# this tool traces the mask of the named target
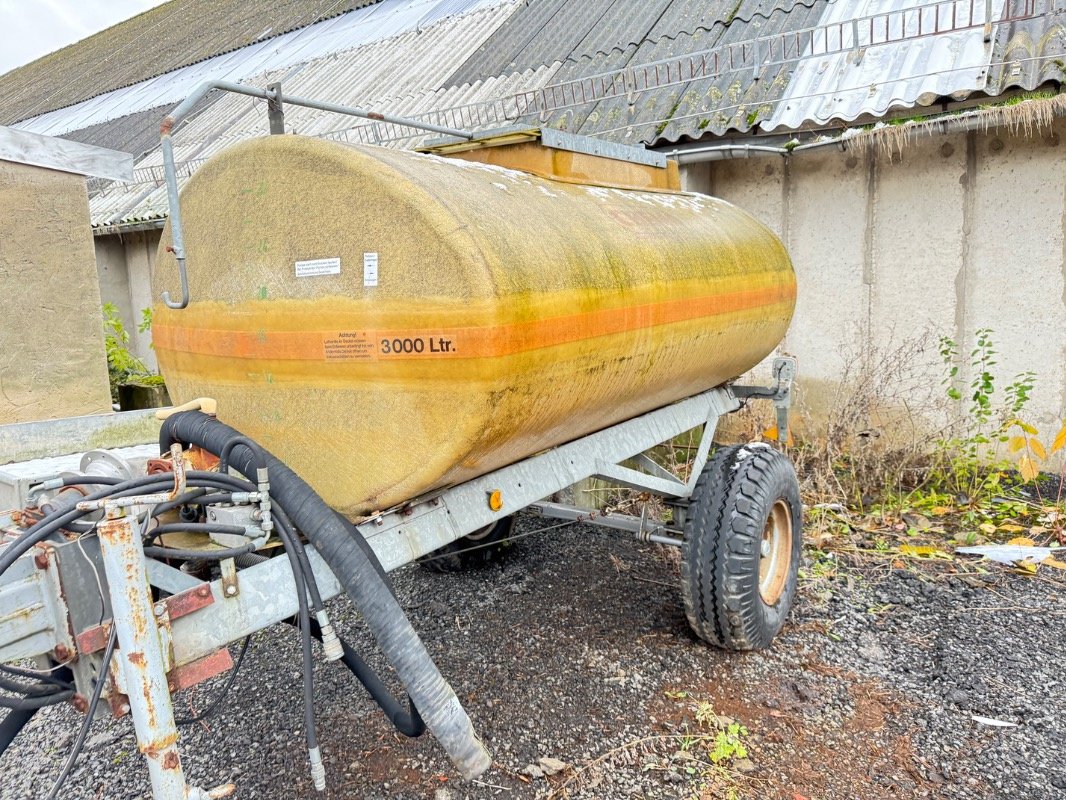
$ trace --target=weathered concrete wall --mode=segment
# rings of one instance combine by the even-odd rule
[[[103,412],[111,410],[100,313],[100,294],[96,274],[85,181],[81,176],[0,160],[0,374],[0,424]]]
[[[798,356],[811,403],[818,403],[816,387],[831,392],[841,377],[846,354],[865,344],[888,350],[925,332],[928,345],[919,356],[918,370],[941,397],[944,371],[936,346],[938,335],[951,337],[965,355],[972,349],[977,329],[990,327],[997,352],[999,391],[1019,372],[1032,370],[1038,378],[1027,418],[1052,436],[1066,412],[1066,208],[1066,122],[1060,119],[1051,127],[1026,135],[995,132],[923,137],[906,146],[901,156],[875,152],[852,154],[833,149],[807,151],[786,161],[778,157],[693,165],[687,179],[693,189],[710,191],[750,211],[782,236],[794,260],[800,282],[796,316],[782,348]],[[970,382],[965,368],[959,378],[961,389]]]
[[[137,327],[141,323],[143,309],[152,307],[154,300],[151,293],[150,279],[161,234],[160,230],[148,230],[120,235],[114,234],[95,237],[96,262],[102,301],[116,306],[130,336],[130,350],[151,369],[157,369],[155,354],[151,346],[151,332],[139,333]]]

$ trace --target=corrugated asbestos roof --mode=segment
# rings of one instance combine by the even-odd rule
[[[734,130],[744,132],[764,118],[789,81],[790,65],[784,53],[800,46],[789,39],[792,33],[817,24],[830,0],[758,0],[746,3],[727,2],[707,3],[684,0],[670,4],[646,42],[621,52],[585,59],[564,67],[560,75],[586,92],[598,82],[586,77],[607,67],[612,84],[623,91],[610,90],[595,105],[562,107],[543,114],[552,125],[591,135],[600,135],[626,142],[671,142]],[[779,61],[771,60],[770,42],[783,53]],[[767,42],[761,60],[753,44],[757,40]]]
[[[976,93],[994,96],[1014,87],[1031,89],[1050,81],[1063,83],[1065,0],[867,0],[680,0],[646,5],[639,29],[655,11],[660,15],[639,45],[631,45],[607,21],[617,19],[619,1],[599,0],[588,5],[585,17],[568,16],[569,27],[588,32],[577,47],[561,47],[567,54],[547,87],[513,101],[528,111],[523,120],[628,142],[663,144],[758,128],[794,130],[879,117],[894,109],[928,105],[944,98],[962,99]],[[452,80],[467,80],[478,70],[527,65],[546,58],[551,36],[540,22],[548,7],[562,5],[564,0],[544,0],[517,13]],[[991,36],[986,36],[986,9],[991,6]],[[449,125],[470,124],[453,112]],[[474,118],[482,109],[463,110]]]
[[[390,36],[250,78],[248,82],[261,87],[283,78],[285,93],[375,107],[363,100],[391,90],[410,97],[440,92],[448,76],[515,10],[515,0],[421,0],[409,3],[402,0],[386,0],[372,10],[396,12],[389,19]],[[244,96],[221,94],[174,132],[173,145],[182,183],[204,160],[233,142],[269,132],[264,103]],[[90,210],[95,225],[129,224],[159,218],[166,214],[166,196],[162,184],[161,153],[157,147],[139,161],[133,185],[111,184],[91,197]],[[352,118],[294,106],[286,106],[286,128],[305,135],[324,135],[350,126]],[[500,91],[512,91],[522,87],[511,80],[498,87]],[[367,29],[362,26],[360,35],[365,37]],[[396,110],[391,101],[385,107]]]
[[[1066,0],[1045,1],[1047,16],[1025,19],[998,26],[992,50],[991,65],[983,92],[990,96],[1000,95],[1011,89],[1034,90],[1049,83],[1066,84]]]
[[[375,0],[173,0],[0,76],[0,124],[8,124],[75,103],[304,26],[375,2]]]
[[[127,224],[158,218],[165,214],[160,155],[152,131],[165,105],[176,101],[207,76],[239,77],[259,87],[283,79],[285,92],[371,108],[459,128],[483,129],[519,123],[546,125],[623,142],[659,145],[754,129],[784,131],[836,126],[934,102],[1063,83],[1066,54],[1066,0],[991,0],[992,24],[986,29],[986,0],[458,0],[384,0],[378,4],[26,121],[21,127],[61,132],[83,141],[142,152],[136,183],[94,192],[91,202],[94,224]],[[263,103],[225,94],[209,100],[175,133],[173,145],[184,176],[220,149],[237,140],[267,133]],[[410,148],[427,136],[398,126],[289,107],[285,119],[297,133]]]
[[[198,62],[136,84],[105,93],[73,106],[55,110],[24,121],[19,127],[46,135],[61,135],[124,116],[168,104],[175,105],[205,81],[221,79],[236,82],[267,74],[284,77],[290,69],[306,62],[324,58],[326,64],[338,53],[373,43],[410,31],[417,31],[451,14],[460,13],[496,0],[381,0],[375,3],[251,45]]]
[[[450,84],[465,85],[494,70],[535,69],[549,82],[515,95],[420,113],[423,120],[467,129],[518,122],[544,125],[628,142],[675,141],[683,137],[748,129],[771,112],[769,103],[780,97],[789,75],[789,55],[793,62],[801,57],[804,40],[792,34],[816,24],[832,0],[672,0],[638,5],[620,0],[591,0],[577,5],[560,0],[532,0],[520,7],[449,80]],[[414,141],[419,138],[385,125],[360,125],[350,133],[360,141]],[[566,30],[567,59],[545,62],[558,29]],[[755,66],[758,53],[751,42],[763,39],[765,62]]]

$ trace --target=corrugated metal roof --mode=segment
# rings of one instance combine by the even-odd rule
[[[25,120],[17,127],[39,133],[56,136],[167,104],[177,104],[196,87],[209,80],[227,80],[236,82],[267,73],[282,74],[295,65],[355,48],[422,28],[452,14],[465,12],[500,0],[382,0],[376,3],[243,48],[195,63],[142,82],[99,95],[89,100]]]
[[[675,2],[657,24],[657,31],[673,30],[673,34],[650,39],[627,54],[623,64],[610,64],[613,70],[625,68],[632,91],[613,92],[589,108],[570,108],[548,116],[549,124],[589,135],[599,135],[627,142],[676,141],[684,137],[695,138],[708,134],[721,134],[729,130],[746,131],[766,116],[787,85],[791,68],[787,58],[774,59],[769,56],[775,50],[786,53],[791,34],[818,22],[829,0],[758,0],[748,3],[720,2],[715,16],[699,17],[691,2]],[[573,81],[593,63],[576,64],[569,75]],[[758,58],[752,43],[758,40],[766,42],[763,59]]]
[[[75,141],[130,153],[139,159],[160,145],[160,122],[173,107],[172,105],[163,105],[157,107],[127,115],[116,120],[112,120],[69,132],[60,137]],[[199,102],[190,114],[195,115],[216,99],[210,96]]]
[[[603,35],[600,46],[583,40],[593,56],[569,56],[546,88],[508,101],[530,111],[522,122],[539,122],[577,132],[631,142],[663,143],[760,128],[793,130],[878,117],[893,109],[920,106],[945,98],[964,98],[977,91],[992,96],[1013,87],[1033,88],[1047,81],[1063,82],[1063,16],[1066,0],[991,0],[991,41],[986,41],[984,0],[746,0],[724,3],[675,0],[664,10],[643,44],[605,53],[607,42],[620,40],[613,31]],[[497,35],[505,54],[513,48],[524,30],[538,27],[531,10],[526,25],[519,11]],[[484,63],[491,39],[474,60]],[[481,109],[471,107],[463,112],[475,118]],[[472,124],[452,115],[455,126]],[[592,37],[603,26],[590,25]],[[559,0],[543,0],[545,9]],[[466,64],[458,76],[469,77]]]
[[[637,50],[647,44],[656,45],[660,40],[688,36],[737,23],[742,27],[759,17],[765,18],[775,11],[787,11],[797,4],[808,5],[819,0],[649,0],[637,3],[630,0],[585,0],[578,2],[563,0],[530,0],[500,31],[480,47],[476,55],[450,78],[453,83],[466,83],[491,75],[527,69],[558,62],[571,62],[619,53],[627,54],[622,61],[611,59],[608,63],[627,63]]]
[[[852,121],[864,116],[883,117],[892,109],[929,105],[943,97],[963,98],[985,88],[993,48],[987,44],[985,26],[1011,12],[1008,0],[958,0],[931,4],[926,0],[865,0],[859,8],[830,5],[820,23],[829,35],[812,39],[772,117],[762,126],[769,131],[780,126],[792,131],[805,126],[824,126],[833,120]]]
[[[246,82],[262,87],[283,78],[285,93],[386,109],[399,113],[402,106],[432,101],[444,87],[445,80],[515,9],[515,0],[423,0],[405,5],[411,10],[405,30],[395,35],[291,67],[258,74]],[[268,133],[265,109],[261,102],[243,96],[223,94],[173,133],[175,160],[182,165],[182,181],[204,160],[235,141]],[[162,189],[161,154],[157,147],[137,163],[138,172],[132,185],[110,185],[89,200],[93,223],[108,225],[138,222],[165,216],[167,199]],[[323,135],[352,126],[351,118],[290,105],[286,109],[286,128],[305,135]],[[521,81],[492,82],[496,92],[525,87]],[[434,21],[426,27],[421,24],[428,14]],[[386,9],[391,1],[387,0],[373,10]],[[385,96],[385,92],[398,92],[397,96]],[[389,29],[396,30],[394,17]],[[391,0],[398,8],[400,0]]]
[[[984,92],[992,97],[1013,89],[1033,90],[1048,83],[1066,84],[1066,0],[1057,0],[1057,3],[1047,3],[1048,16],[1020,20],[997,26],[997,32],[992,50],[991,65]]]
[[[337,53],[337,39],[308,46],[315,58],[257,73],[246,79],[259,87],[284,78],[285,92],[368,107],[459,128],[488,128],[517,123],[540,124],[631,143],[665,143],[754,128],[790,130],[869,118],[941,98],[1034,87],[1063,78],[1065,0],[992,0],[993,25],[985,42],[984,0],[654,0],[646,4],[609,0],[569,3],[559,0],[387,0],[372,11],[394,10],[407,27],[402,32]],[[175,152],[186,173],[233,141],[267,133],[263,104],[244,97],[225,96],[210,104],[174,135]],[[112,224],[158,218],[166,212],[157,149],[139,161],[141,182],[127,187],[112,186],[91,200],[94,222]],[[299,133],[396,146],[416,146],[425,135],[395,126],[290,107],[286,122]],[[394,30],[368,14],[361,30]],[[343,19],[333,21],[332,31],[349,29]]]
[[[173,0],[0,76],[0,123],[8,124],[79,102],[92,97],[248,45],[366,5],[376,0]]]

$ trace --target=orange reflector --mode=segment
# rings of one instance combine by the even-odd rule
[[[493,490],[488,493],[488,505],[491,510],[495,512],[501,510],[503,507],[502,492],[499,490]]]

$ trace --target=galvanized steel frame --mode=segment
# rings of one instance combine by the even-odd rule
[[[634,457],[689,430],[703,426],[705,447],[701,447],[692,473],[698,476],[719,417],[740,407],[740,402],[729,387],[720,387],[616,425],[460,485],[430,495],[374,517],[357,526],[386,571],[395,569],[531,505],[539,514],[564,507],[537,502],[584,479],[613,472],[609,466]],[[297,614],[298,606],[295,583],[286,559],[272,559],[237,572],[240,593],[228,596],[220,579],[209,584],[213,602],[191,614],[170,621],[173,668],[205,658],[228,644]],[[667,487],[671,497],[687,497],[695,480],[665,486],[663,477],[629,470],[628,482],[655,493]],[[323,598],[330,599],[342,592],[342,586],[312,546],[306,549]],[[573,518],[618,529],[633,529],[621,518],[608,518],[586,511]],[[488,496],[498,490],[505,504],[497,511],[489,507]],[[649,526],[650,541],[665,532]]]
[[[358,528],[386,570],[393,570],[527,507],[543,516],[586,522],[635,533],[640,539],[676,545],[681,542],[677,519],[672,527],[635,518],[601,514],[543,500],[589,477],[599,476],[685,503],[706,461],[715,429],[721,416],[742,406],[738,395],[764,396],[787,408],[794,360],[775,360],[776,386],[767,389],[721,386],[644,414],[456,486],[417,499],[360,523]],[[231,789],[230,785],[206,792],[186,785],[181,767],[168,673],[218,655],[225,646],[298,613],[297,587],[287,559],[270,559],[208,583],[181,574],[144,556],[133,517],[124,514],[178,495],[184,490],[184,471],[177,465],[173,493],[81,503],[78,508],[104,507],[108,518],[99,525],[101,558],[120,649],[115,661],[116,687],[127,697],[140,748],[147,758],[155,797],[160,800],[225,796]],[[85,597],[65,597],[59,586],[62,558],[50,575],[26,574],[41,572],[31,552],[15,563],[17,568],[0,578],[0,595],[29,580],[34,598],[49,594],[58,606],[36,614],[32,624],[0,642],[0,653],[25,657],[53,652],[60,641],[73,654],[71,625],[61,616],[64,605],[86,601]],[[703,434],[689,480],[680,481],[643,453],[685,432],[702,427]],[[312,546],[306,553],[324,600],[342,593],[341,584]],[[200,601],[181,614],[171,613],[167,602],[152,603],[150,585],[195,594]],[[50,630],[55,638],[29,651],[18,642]],[[619,466],[630,458],[640,469]],[[237,581],[239,592],[226,591]],[[87,657],[85,670],[96,664]],[[82,687],[89,679],[79,675]]]

